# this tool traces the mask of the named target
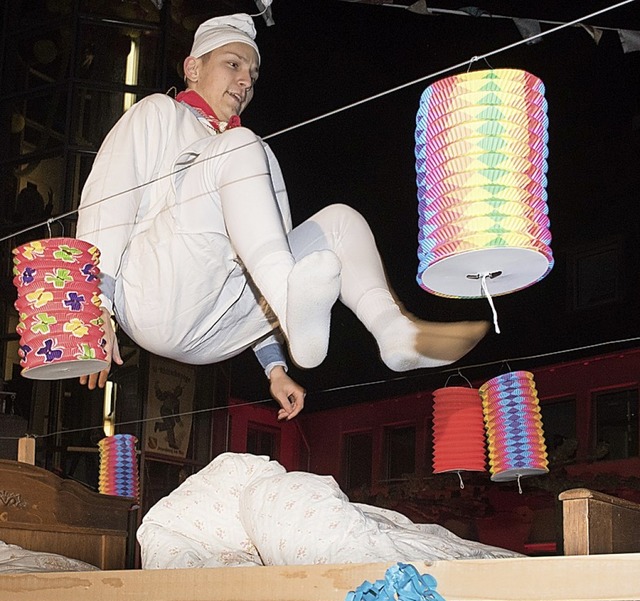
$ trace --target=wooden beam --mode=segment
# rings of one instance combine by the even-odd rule
[[[349,591],[354,590],[366,580],[373,582],[384,577],[386,570],[392,563],[382,564],[368,564],[184,569],[178,570],[137,570],[70,573],[20,574],[0,576],[0,598],[15,601],[117,601],[248,601],[343,601]],[[420,561],[411,562],[421,574],[428,573],[437,579],[437,591],[448,601],[575,601],[617,601],[637,599],[640,591],[640,554],[443,561],[431,563]]]

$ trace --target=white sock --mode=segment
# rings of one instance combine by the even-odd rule
[[[288,279],[286,320],[284,328],[288,341],[291,358],[301,368],[313,368],[320,364],[327,355],[330,331],[331,310],[340,293],[340,273],[341,265],[337,256],[331,250],[322,250],[311,253],[299,260],[292,269]]]

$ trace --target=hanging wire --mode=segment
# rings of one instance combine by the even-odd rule
[[[430,371],[431,375],[450,373],[462,375],[460,369],[470,370],[506,364],[507,370],[512,371],[508,361],[529,361],[533,359],[543,358],[597,348],[609,345],[640,342],[640,337],[621,339],[541,354],[499,360],[465,366],[456,368]],[[167,418],[180,416],[181,417],[214,412],[220,410],[226,410],[241,407],[257,405],[276,402],[271,398],[257,400],[234,404],[230,406],[208,408],[162,416],[155,416],[142,419],[114,423],[112,427],[135,425],[158,420],[163,417]],[[337,387],[322,390],[307,394],[308,398],[311,394],[322,394],[352,390],[369,386],[412,380],[423,377],[423,373],[411,376],[407,376],[385,380],[379,380]],[[46,434],[31,434],[35,438],[44,438],[73,433],[91,431],[102,428],[102,423],[94,426],[59,431]],[[17,440],[22,437],[10,437],[0,436],[0,440]]]
[[[596,11],[550,29],[493,50],[466,60],[381,92],[299,123],[285,128],[263,137],[262,140],[268,140],[364,104],[453,71],[468,67],[472,63],[482,60],[486,60],[490,57],[525,44],[530,44],[533,40],[544,37],[569,27],[579,24],[583,21],[616,9],[637,0],[623,0],[623,1]],[[217,158],[225,153],[220,153],[192,163],[149,181],[106,197],[95,202],[92,206],[138,190],[167,178],[175,176],[183,171],[203,162]],[[1,238],[0,242],[7,240],[45,225],[46,221],[28,227]],[[79,207],[56,217],[60,219],[71,216],[83,209]]]
[[[260,12],[256,14],[250,14],[249,16],[253,17],[253,18],[261,16],[267,11],[272,3],[272,0],[260,0],[261,3],[264,7],[264,9]]]

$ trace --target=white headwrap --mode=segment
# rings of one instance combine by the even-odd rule
[[[256,31],[252,18],[246,13],[235,14],[212,18],[201,24],[195,32],[193,45],[190,53],[193,57],[198,58],[209,52],[226,44],[234,42],[240,42],[250,45],[256,52],[260,63],[260,55],[257,45],[254,40],[256,36]]]

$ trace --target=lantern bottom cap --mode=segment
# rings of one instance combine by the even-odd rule
[[[459,298],[481,298],[485,296],[482,287],[482,275],[499,274],[485,279],[490,296],[499,296],[523,289],[542,279],[552,267],[550,259],[542,253],[532,249],[513,247],[495,247],[461,252],[439,260],[428,266],[420,275],[421,285],[424,289],[437,295]]]
[[[434,466],[433,472],[434,474],[443,473],[450,473],[473,472],[486,472],[486,470],[483,466],[473,465],[475,466],[467,467],[443,468],[442,467],[436,468]]]
[[[87,359],[83,360],[75,360],[63,361],[31,367],[26,367],[21,371],[21,375],[26,378],[36,380],[56,380],[79,377],[99,372],[108,367],[109,363],[107,361],[96,359]]]
[[[547,474],[549,470],[545,468],[513,468],[515,469],[510,469],[491,475],[491,481],[498,482],[516,480],[522,477],[542,475]]]

